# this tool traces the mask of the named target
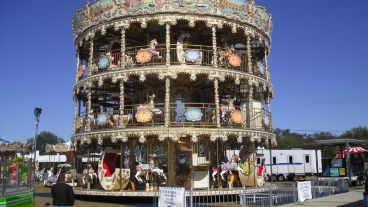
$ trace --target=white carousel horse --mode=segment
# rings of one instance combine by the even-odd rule
[[[180,35],[177,41],[176,50],[177,48],[177,57],[180,64],[184,64],[186,63],[185,59],[185,55],[184,46],[183,44],[185,39],[190,37],[190,34],[188,33],[184,33]]]
[[[166,181],[167,178],[165,174],[163,169],[160,169],[156,167],[154,167],[150,164],[143,164],[139,163],[136,167],[136,171],[135,177],[139,182],[143,182],[142,178],[141,180],[141,175],[148,175],[148,173],[158,174],[158,175],[163,177]]]
[[[147,97],[149,97],[149,99],[148,104],[141,104],[137,107],[137,111],[143,110],[146,109],[150,110],[153,114],[162,114],[162,111],[158,108],[156,108],[154,104],[155,94],[152,95]]]
[[[158,58],[162,58],[162,55],[161,57],[159,53],[156,49],[156,45],[158,44],[156,39],[154,39],[150,41],[150,45],[149,50],[152,54],[154,57]]]

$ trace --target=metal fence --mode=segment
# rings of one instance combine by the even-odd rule
[[[218,207],[222,206],[231,207],[267,207],[278,206],[298,202],[297,182],[288,182],[286,183],[280,183],[269,185],[263,187],[251,188],[213,189],[201,190],[188,190],[185,192],[186,198],[186,203],[187,207]],[[313,199],[326,196],[347,192],[349,191],[348,179],[337,179],[335,180],[315,180],[311,181]],[[153,206],[158,206],[159,196],[159,192],[156,192],[155,196],[153,199]]]
[[[33,191],[31,180],[32,175],[31,174],[31,161],[20,161],[14,162],[6,160],[3,160],[1,164],[0,173],[0,197],[5,197],[21,193],[25,193]]]

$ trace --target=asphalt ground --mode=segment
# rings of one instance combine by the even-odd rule
[[[349,192],[341,194],[334,195],[306,201],[301,203],[297,203],[280,206],[283,207],[335,207],[364,207],[363,196],[364,189],[351,188]]]
[[[136,206],[141,207],[145,207],[152,206],[152,200],[148,199],[147,200],[140,198],[132,198],[126,199],[128,198],[108,197],[95,197],[92,196],[88,197],[78,197],[75,201],[75,207],[129,207]],[[36,181],[35,188],[36,193],[35,196],[35,207],[44,207],[48,206],[52,207],[51,187],[44,187],[42,183],[37,183]]]

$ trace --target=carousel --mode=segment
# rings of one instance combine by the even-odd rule
[[[88,153],[102,153],[98,163],[91,163],[90,168],[94,168],[98,175],[99,189],[96,194],[112,194],[118,192],[151,192],[162,186],[174,187],[184,187],[188,189],[228,188],[246,186],[264,186],[264,164],[255,152],[258,146],[272,147],[276,145],[275,136],[272,132],[272,118],[270,101],[273,97],[273,87],[271,83],[268,62],[271,44],[272,17],[264,7],[256,5],[254,0],[195,0],[168,1],[156,0],[141,1],[135,0],[98,0],[88,4],[76,13],[73,19],[74,40],[76,52],[76,80],[73,92],[75,107],[72,141],[77,156]],[[93,194],[89,191],[85,194]]]

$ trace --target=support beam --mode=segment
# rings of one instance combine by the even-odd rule
[[[94,67],[93,66],[94,47],[94,42],[93,37],[90,41],[89,54],[88,66],[89,72],[89,76],[91,76],[93,72]]]
[[[246,34],[247,40],[247,55],[248,69],[248,73],[253,74],[254,74],[252,68],[252,59],[251,44],[251,36],[250,34]]]
[[[221,127],[220,118],[220,111],[219,94],[218,89],[219,87],[218,80],[216,77],[214,80],[214,93],[215,97],[216,113],[216,121],[217,127]]]
[[[270,81],[270,74],[268,64],[268,60],[269,50],[266,46],[264,53],[264,69],[265,69],[264,71],[266,80],[269,81]]]
[[[217,52],[217,43],[216,28],[215,26],[212,26],[212,38],[213,54],[213,67],[218,67],[218,66],[217,59],[218,61]]]
[[[92,115],[93,117],[92,106],[92,97],[91,99],[92,94],[91,89],[88,89],[87,95],[87,99],[86,114],[86,120],[85,131],[90,131],[91,129],[91,121],[89,116]]]
[[[125,56],[126,44],[126,40],[125,29],[123,26],[121,29],[121,49],[120,53],[121,51],[120,65],[121,63],[120,67],[124,69],[126,67]]]
[[[248,97],[247,104],[248,102],[247,107],[247,118],[246,120],[248,128],[252,128],[254,127],[253,112],[253,85],[250,83],[248,86]]]
[[[167,183],[168,181],[168,186],[172,187],[175,186],[175,151],[175,142],[170,139],[167,140],[168,150],[168,176]]]
[[[124,109],[125,94],[124,89],[125,91],[124,82],[121,78],[120,83],[120,93],[119,110],[119,114],[120,120],[119,118],[119,123],[118,127],[121,128],[125,128],[124,119],[123,121]]]
[[[170,84],[171,86],[170,78],[168,77],[166,77],[165,82],[165,127],[169,127],[170,119]]]
[[[166,66],[170,66],[170,43],[171,45],[170,40],[170,30],[171,26],[170,23],[166,23]]]
[[[273,175],[273,171],[272,167],[273,163],[272,154],[272,143],[271,139],[268,139],[269,151],[270,168],[270,179],[271,183],[273,182],[272,175]]]
[[[75,82],[77,83],[79,79],[79,77],[78,72],[80,63],[79,50],[77,46],[76,51],[76,71],[75,78],[76,76]]]

